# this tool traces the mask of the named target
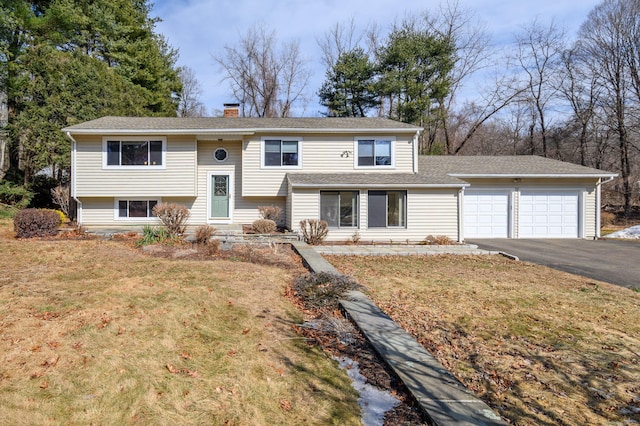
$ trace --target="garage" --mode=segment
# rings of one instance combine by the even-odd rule
[[[508,238],[509,226],[509,190],[479,190],[467,189],[464,195],[464,232],[465,238]]]
[[[519,238],[578,238],[579,196],[577,191],[529,190],[522,190],[519,197],[518,234]]]

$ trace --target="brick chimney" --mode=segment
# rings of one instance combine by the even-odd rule
[[[223,117],[228,118],[235,118],[239,116],[239,103],[225,103],[224,106],[224,112]]]

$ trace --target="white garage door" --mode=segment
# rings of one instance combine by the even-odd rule
[[[466,190],[464,196],[464,238],[508,238],[508,233],[509,191],[505,190]]]
[[[574,191],[521,191],[519,203],[519,238],[578,238],[578,193]]]

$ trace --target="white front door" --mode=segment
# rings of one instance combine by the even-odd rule
[[[519,224],[518,229],[520,238],[577,238],[579,223],[579,196],[577,191],[529,190],[521,191],[519,202]]]
[[[509,191],[501,189],[476,190],[470,189],[465,191],[464,196],[464,235],[465,239],[472,238],[508,238],[509,224]]]

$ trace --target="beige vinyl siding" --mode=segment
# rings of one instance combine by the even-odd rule
[[[309,173],[360,173],[364,172],[381,173],[413,173],[413,135],[396,136],[394,144],[395,148],[395,168],[377,168],[359,169],[355,168],[354,138],[364,136],[359,134],[331,135],[300,135],[301,144],[300,155],[302,168],[262,168],[261,159],[261,148],[263,135],[257,135],[243,142],[243,180],[242,195],[247,196],[287,196],[287,189],[285,178],[285,174],[298,172]],[[291,139],[295,139],[295,135],[291,135]],[[375,137],[380,135],[370,135]]]
[[[458,203],[457,190],[453,189],[436,190],[432,189],[408,189],[407,194],[407,228],[376,228],[368,229],[367,223],[368,199],[368,190],[360,187],[359,208],[359,228],[349,228],[331,229],[328,234],[327,241],[349,241],[357,230],[363,241],[406,242],[418,242],[423,240],[429,235],[439,236],[444,235],[455,241],[458,241]],[[320,191],[316,189],[296,189],[292,193],[294,207],[291,220],[293,229],[299,233],[299,221],[306,219],[319,219],[320,205]]]
[[[103,136],[78,136],[75,168],[76,193],[78,197],[102,197],[115,196],[119,197],[142,196],[196,196],[196,178],[195,163],[196,151],[195,138],[191,136],[171,136],[166,139],[166,163],[163,169],[138,170],[116,169],[103,169]],[[116,136],[112,140],[127,140],[122,136]]]
[[[585,233],[584,237],[591,239],[596,237],[599,225],[596,221],[597,215],[596,213],[598,208],[597,204],[596,189],[592,188],[584,191],[583,196],[584,196],[585,214],[585,224],[584,229]]]
[[[138,197],[84,197],[80,198],[81,204],[81,225],[86,226],[111,226],[116,228],[120,228],[134,226],[138,227],[147,224],[160,224],[158,218],[139,218],[135,219],[131,218],[124,219],[116,218],[117,214],[116,199],[142,200],[159,199],[159,201],[166,203],[176,203],[184,205],[188,208],[192,208],[194,201],[194,197],[165,197],[142,196]],[[192,224],[194,219],[190,218],[187,224]]]
[[[198,141],[198,148],[197,185],[198,189],[198,195],[192,210],[192,222],[198,224],[207,223],[209,197],[208,190],[208,179],[209,173],[233,173],[233,200],[232,223],[241,224],[250,224],[259,218],[258,206],[275,205],[285,210],[285,197],[242,197],[243,180],[242,141]],[[214,157],[214,153],[217,148],[224,148],[228,154],[227,160],[219,163]]]
[[[292,189],[292,187],[289,183],[288,188],[288,194],[290,194],[286,197],[285,224],[286,228],[291,229],[292,229],[292,215],[294,199],[294,195]]]

